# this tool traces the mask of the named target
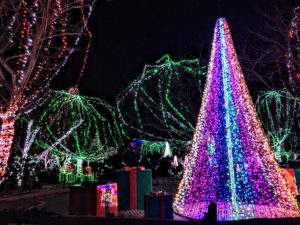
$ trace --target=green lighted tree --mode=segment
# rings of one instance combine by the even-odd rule
[[[135,80],[117,97],[116,106],[120,129],[124,137],[131,138],[136,138],[152,140],[157,140],[180,141],[185,142],[191,140],[194,131],[196,118],[201,99],[202,88],[203,80],[206,70],[197,59],[189,60],[183,60],[175,61],[171,59],[169,55],[165,55],[153,65],[146,65],[141,75]]]
[[[267,133],[272,146],[272,148],[275,152],[276,159],[280,162],[284,161],[289,158],[294,154],[297,154],[297,151],[300,145],[299,137],[300,127],[300,122],[299,118],[300,114],[300,100],[291,95],[287,90],[283,89],[278,91],[269,91],[261,92],[258,98],[257,103],[258,114],[263,122],[263,125]]]
[[[56,157],[58,161],[68,159],[76,162],[81,161],[87,161],[91,162],[98,161],[102,161],[109,156],[111,149],[116,149],[120,143],[118,132],[116,128],[114,112],[113,108],[107,103],[97,98],[78,95],[78,89],[72,88],[68,91],[53,91],[50,93],[49,102],[45,110],[40,117],[39,124],[45,124],[39,133],[36,142],[36,144],[44,149],[43,155],[47,155],[49,152]]]

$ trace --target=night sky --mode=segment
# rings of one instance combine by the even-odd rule
[[[262,21],[259,11],[269,12],[273,6],[279,5],[288,1],[264,0],[166,0],[97,0],[94,10],[89,22],[89,26],[93,33],[93,41],[86,72],[79,86],[81,94],[96,96],[112,102],[115,96],[119,93],[135,78],[142,72],[144,64],[153,63],[166,53],[170,54],[173,59],[200,57],[201,46],[205,46],[206,51],[201,55],[207,58],[213,34],[214,25],[217,18],[224,17],[228,20],[235,43],[242,42],[249,37],[249,31],[257,28]],[[54,88],[65,89],[77,82],[83,52],[79,52],[73,55],[67,66],[54,81]]]

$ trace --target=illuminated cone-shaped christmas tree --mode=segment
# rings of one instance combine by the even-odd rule
[[[297,203],[287,186],[262,127],[258,118],[241,70],[227,23],[225,19],[221,18],[217,20],[215,29],[208,74],[201,107],[193,140],[192,149],[189,158],[189,162],[186,168],[173,206],[176,213],[193,218],[202,218],[207,209],[210,202],[216,202],[218,209],[218,220],[233,220],[264,217],[291,217],[300,215]]]

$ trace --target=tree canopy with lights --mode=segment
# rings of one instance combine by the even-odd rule
[[[104,101],[97,98],[79,95],[78,91],[72,88],[68,91],[50,91],[49,101],[38,121],[42,126],[35,141],[38,146],[43,149],[43,154],[45,157],[49,153],[58,158],[59,161],[63,159],[69,159],[74,162],[79,161],[97,162],[102,161],[108,157],[112,149],[117,149],[121,143],[118,133],[114,112],[114,108]]]
[[[262,121],[263,126],[267,134],[271,144],[271,146],[275,153],[276,159],[280,162],[286,161],[291,158],[294,158],[293,155],[297,156],[299,153],[300,141],[299,143],[300,122],[299,118],[300,114],[300,100],[296,97],[291,94],[286,88],[281,90],[273,91],[268,91],[260,92],[257,101],[257,106],[258,114]]]
[[[54,76],[58,74],[60,70],[67,61],[70,55],[74,51],[74,47],[78,44],[80,36],[84,33],[91,35],[87,28],[87,20],[92,11],[93,1],[85,0],[67,1],[53,0],[44,1],[42,0],[34,0],[30,1],[26,0],[19,1],[15,0],[6,0],[0,3],[1,30],[0,39],[0,117],[1,121],[0,136],[0,180],[2,180],[9,157],[11,153],[11,147],[14,139],[15,131],[15,123],[20,115],[34,109],[40,94],[47,89]]]
[[[205,73],[204,66],[201,65],[199,59],[185,60],[180,60],[176,61],[171,59],[169,55],[165,55],[153,65],[146,65],[142,74],[127,87],[117,98],[116,108],[119,122],[120,129],[124,137],[161,141],[181,141],[185,142],[191,140],[194,130],[197,113],[201,98],[202,92],[202,84]]]

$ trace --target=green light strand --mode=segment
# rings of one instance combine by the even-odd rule
[[[291,95],[289,91],[285,89],[275,91],[270,91],[260,92],[257,102],[258,115],[260,116],[264,127],[269,137],[271,144],[276,156],[277,160],[281,162],[285,158],[289,158],[292,154],[292,153],[297,151],[300,144],[298,140],[299,130],[300,100]]]
[[[51,149],[51,153],[56,157],[61,159],[70,157],[75,161],[79,159],[85,160],[90,162],[103,160],[108,157],[110,147],[118,148],[119,145],[122,144],[119,131],[114,129],[116,127],[116,118],[114,109],[107,103],[97,98],[82,96],[64,91],[51,91],[51,95],[48,106],[42,114],[39,121],[40,124],[44,124],[46,127],[40,135],[36,142],[39,147]],[[71,128],[75,126],[78,122],[84,120],[83,124],[71,132],[69,137],[64,140],[56,146],[51,146],[51,143]]]
[[[194,130],[194,124],[196,120],[196,116],[201,99],[202,91],[202,80],[206,72],[206,67],[200,66],[199,60],[195,59],[191,60],[184,60],[174,61],[167,55],[165,55],[157,61],[155,65],[145,65],[142,75],[132,82],[121,94],[117,96],[116,107],[116,113],[118,121],[117,126],[124,138],[131,139],[139,138],[140,139],[149,138],[153,140],[182,141],[188,141],[192,138]]]

